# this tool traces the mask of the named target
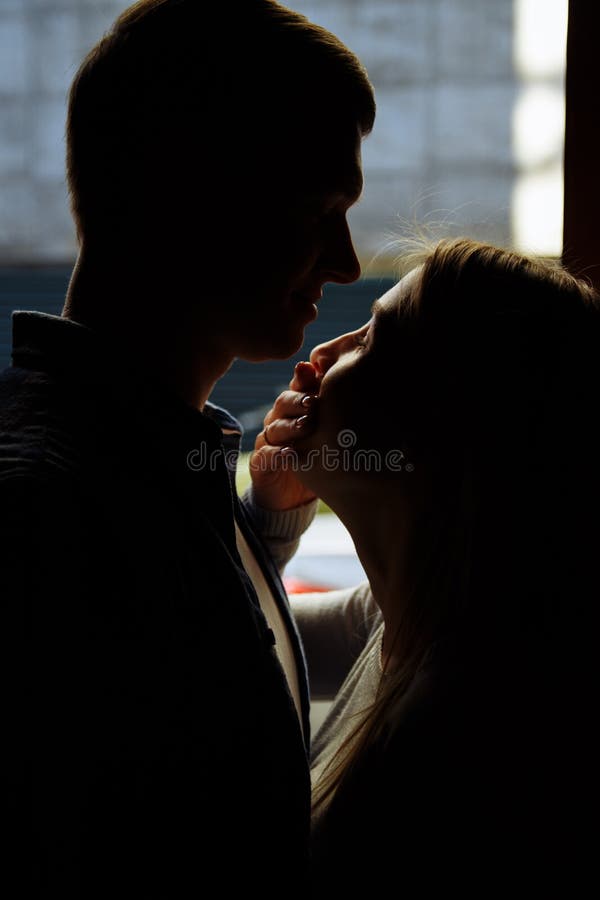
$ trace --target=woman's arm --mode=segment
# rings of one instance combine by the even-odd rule
[[[273,510],[262,508],[257,504],[254,490],[251,485],[240,499],[257,531],[261,536],[278,569],[282,572],[287,564],[297,551],[301,537],[313,521],[317,510],[318,503],[316,499],[292,509],[282,510]]]
[[[332,699],[375,628],[381,620],[379,611],[367,581],[353,587],[325,592],[297,594],[290,597],[291,606],[301,635],[307,660],[312,699]]]

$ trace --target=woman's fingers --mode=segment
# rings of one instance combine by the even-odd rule
[[[265,425],[263,430],[258,437],[260,446],[268,445],[272,447],[281,447],[289,444],[310,433],[313,423],[313,419],[305,412],[294,418],[280,418],[267,416],[265,420]]]
[[[298,363],[288,390],[281,393],[263,420],[264,426],[256,438],[254,451],[250,459],[250,469],[256,503],[267,509],[292,509],[315,499],[314,493],[303,486],[297,477],[293,463],[295,458],[294,442],[310,434],[316,423],[315,412],[318,398],[319,380],[311,363]]]
[[[308,414],[315,408],[317,397],[313,394],[288,390],[281,393],[276,399],[271,409],[265,417],[264,421],[267,423],[276,419],[287,418],[297,418]]]
[[[290,384],[290,389],[282,392],[277,398],[263,420],[263,431],[259,433],[255,442],[255,450],[260,450],[263,446],[280,447],[290,444],[309,433],[314,425],[319,383],[314,367],[309,363],[298,363],[295,368],[294,376]]]
[[[296,364],[293,376],[289,386],[292,391],[315,394],[317,394],[319,390],[320,379],[317,374],[315,367],[309,362],[302,361]]]

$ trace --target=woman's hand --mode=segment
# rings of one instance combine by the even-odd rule
[[[249,464],[255,498],[260,507],[272,510],[287,510],[315,500],[316,495],[301,484],[289,459],[285,462],[282,448],[292,448],[295,441],[309,434],[313,426],[319,386],[319,379],[313,366],[307,362],[301,362],[296,365],[288,390],[279,395],[263,420],[264,428],[257,436]]]

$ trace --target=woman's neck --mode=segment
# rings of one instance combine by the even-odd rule
[[[382,663],[389,668],[394,665],[393,642],[401,622],[405,600],[411,588],[414,569],[412,547],[412,533],[406,514],[405,498],[399,496],[394,499],[394,493],[389,486],[382,485],[382,491],[369,488],[368,496],[360,497],[360,492],[355,490],[345,491],[338,504],[335,499],[326,500],[348,530],[353,540],[357,554],[365,571],[374,597],[382,613],[385,624],[385,635],[383,644]]]

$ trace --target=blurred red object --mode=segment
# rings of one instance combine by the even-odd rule
[[[306,581],[293,576],[283,578],[284,585],[288,594],[295,594],[317,592],[324,592],[332,590],[331,586]]]

